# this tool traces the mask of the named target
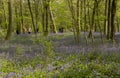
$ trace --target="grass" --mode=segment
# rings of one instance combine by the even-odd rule
[[[5,44],[2,40],[0,43],[3,45],[0,45],[0,78],[119,78],[120,76],[120,50],[119,43],[120,41],[118,37],[116,37],[117,41],[117,42],[118,43],[113,45],[107,42],[106,41],[103,45],[100,40],[97,40],[101,38],[97,36],[96,35],[95,43],[93,47],[90,41],[88,46],[85,45],[85,41],[84,36],[81,36],[81,44],[78,44],[80,45],[74,43],[74,36],[68,33],[63,33],[65,34],[60,34],[54,35],[56,34],[51,34],[47,37],[41,36],[43,35],[38,34],[38,37],[36,38],[32,35],[22,35],[14,37],[12,40],[6,43]]]

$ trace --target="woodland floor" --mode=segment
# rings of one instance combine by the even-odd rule
[[[120,33],[116,33],[115,39],[115,43],[113,45],[111,41],[106,41],[104,37],[102,41],[99,33],[94,33],[94,42],[92,45],[91,39],[88,39],[88,45],[86,45],[86,43],[84,33],[81,33],[80,42],[80,44],[75,43],[73,33],[69,32],[71,33],[66,33],[50,34],[46,37],[42,36],[42,34],[38,33],[36,38],[34,34],[27,34],[17,35],[15,34],[13,38],[8,42],[4,42],[0,37],[0,78],[97,78],[120,78]]]

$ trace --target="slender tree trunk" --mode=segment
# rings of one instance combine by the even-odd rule
[[[44,30],[43,31],[45,36],[47,36],[49,31],[48,29],[48,25],[49,19],[48,20],[49,12],[49,6],[50,0],[44,0],[43,3],[44,8],[43,6],[44,13],[44,17],[42,18],[44,18],[43,22]]]
[[[23,0],[20,0],[20,11],[21,23],[22,24],[18,25],[18,32],[21,34],[23,26],[24,26],[23,17]]]
[[[30,0],[28,0],[28,4],[31,16],[33,26],[35,35],[37,32],[36,33],[36,28],[34,20],[34,18],[31,6]]]
[[[41,16],[42,20],[41,18],[42,28],[42,32],[44,33],[45,28],[44,21],[45,17],[44,19],[45,15],[45,7],[44,9],[45,5],[44,0],[42,0],[40,1],[41,9]]]
[[[115,23],[114,25],[116,11],[116,2],[118,1],[114,0],[112,1],[111,14],[111,33],[110,37],[112,41],[114,41],[115,31]]]
[[[101,20],[97,19],[97,23],[96,21],[98,27],[99,27],[101,39],[103,43],[103,34],[101,33],[103,33],[102,30],[102,29],[100,25],[100,21]],[[96,16],[99,17],[99,12],[100,14],[99,10],[99,6],[100,2],[98,0],[96,3]]]
[[[92,35],[94,24],[94,19],[96,8],[96,0],[94,1],[94,5],[92,15],[91,22],[90,29],[89,33],[88,38],[93,38],[93,33]]]
[[[56,24],[55,26],[55,21],[51,8],[50,4],[49,6],[49,10],[51,23],[52,24],[51,27],[52,25],[51,29],[52,27],[52,32],[55,33],[57,33]]]
[[[107,21],[108,19],[108,23],[107,26],[108,24],[107,29],[107,38],[109,41],[110,37],[110,33],[111,21],[111,0],[108,0],[108,16]]]
[[[87,30],[87,26],[86,13],[86,0],[84,0],[84,32],[88,31]]]
[[[87,28],[87,23],[86,10],[86,0],[83,1],[84,7],[83,5],[84,11],[84,34],[86,42],[86,47],[88,45],[88,41],[86,33],[88,29]],[[82,5],[82,4],[81,3],[81,5]]]
[[[16,33],[19,34],[21,34],[21,30],[22,32],[20,23],[17,19],[16,21],[16,27],[17,25],[16,29]],[[16,19],[20,18],[19,17],[18,13],[18,9],[16,5],[15,7],[15,11]]]
[[[83,18],[82,20],[83,16],[83,1],[81,0],[80,3],[81,1],[80,6],[80,19],[81,17],[80,22],[81,31],[85,30],[83,28],[83,20],[82,22]]]
[[[77,23],[76,31],[77,35],[77,41],[79,44],[80,40],[79,42],[80,36],[80,0],[77,0],[76,12],[77,14],[76,13],[77,17],[76,16],[77,20],[76,19]]]
[[[12,7],[12,0],[9,0],[8,3],[9,16],[9,24],[6,37],[5,40],[9,40],[12,35],[13,29],[13,20]]]
[[[91,20],[90,9],[90,0],[87,0],[88,4],[87,2],[88,8],[88,13],[87,11],[88,15],[88,25],[86,25],[86,30],[87,32],[91,24]]]
[[[70,10],[72,18],[72,20],[74,27],[73,25],[75,39],[76,42],[79,43],[80,31],[80,0],[77,0],[76,4],[77,4],[76,9],[75,6],[74,8],[73,1],[72,0],[68,0],[68,3]],[[76,11],[75,13],[75,8],[76,10]]]
[[[75,15],[74,11],[75,13],[73,6],[72,0],[66,0],[68,1],[68,5],[71,13],[72,19],[72,25],[74,34],[75,42],[77,41],[76,35],[76,31],[75,24],[76,26],[75,19]]]
[[[105,13],[104,26],[104,33],[106,36],[107,32],[107,14],[108,10],[107,12],[108,4],[107,6],[108,0],[105,0]]]
[[[119,18],[117,18],[117,26],[116,31],[119,32],[120,32],[120,26],[119,28],[120,23],[119,22]]]
[[[35,20],[36,32],[40,31],[39,30],[38,24],[39,18],[39,4],[40,0],[34,0],[35,12]]]

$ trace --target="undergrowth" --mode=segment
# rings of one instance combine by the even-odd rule
[[[3,78],[119,78],[120,76],[120,52],[116,50],[116,52],[112,52],[102,51],[102,52],[97,49],[93,49],[88,52],[85,50],[82,52],[75,53],[73,52],[71,53],[67,52],[69,53],[60,52],[55,50],[57,46],[54,45],[55,41],[60,42],[66,38],[67,37],[69,37],[70,38],[68,34],[67,35],[66,37],[64,34],[63,38],[61,35],[59,36],[45,37],[41,36],[35,39],[36,38],[31,37],[31,38],[28,36],[23,39],[23,37],[19,37],[19,36],[13,39],[13,40],[12,42],[11,40],[8,46],[7,44],[3,44],[7,46],[8,47],[1,47],[0,50],[1,50],[0,57],[0,77]],[[9,47],[14,49],[16,50],[9,50]],[[15,53],[12,56],[11,58],[10,54],[11,53]],[[28,41],[27,43],[29,37],[30,39],[30,44]],[[9,46],[10,45],[14,46],[13,47]],[[16,52],[11,52],[10,51],[14,51]],[[7,52],[9,52],[10,52],[8,55]],[[93,47],[96,48],[96,47],[97,46]],[[35,46],[37,47],[32,47]],[[34,50],[37,49],[39,50]],[[33,52],[36,51],[38,52]]]

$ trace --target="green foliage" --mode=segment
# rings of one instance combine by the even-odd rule
[[[18,75],[21,75],[22,78],[55,78],[53,77],[58,78],[104,78],[102,77],[113,78],[120,77],[120,58],[119,60],[120,55],[119,52],[112,53],[102,52],[96,52],[96,50],[94,49],[90,51],[92,52],[86,52],[74,54],[70,53],[62,53],[54,52],[53,42],[51,41],[63,39],[69,36],[67,33],[65,36],[49,36],[47,37],[41,36],[35,40],[34,39],[32,35],[29,39],[29,37],[24,37],[24,39],[22,39],[18,36],[16,39],[21,41],[17,43],[25,43],[26,39],[28,42],[28,38],[31,42],[31,44],[26,43],[26,45],[37,45],[42,46],[39,48],[42,48],[42,52],[41,53],[31,57],[26,57],[22,55],[32,53],[32,49],[28,50],[28,53],[24,50],[24,47],[20,46],[16,47],[16,52],[14,57],[10,59],[6,59],[3,57],[1,57],[0,62],[0,72],[2,72],[2,74],[0,74],[0,77],[2,77],[6,76],[9,72],[13,72],[17,75],[14,76],[18,77]],[[4,49],[7,49],[10,46],[6,46],[8,47]],[[13,40],[15,41],[14,38]],[[13,44],[16,45],[18,44]],[[5,51],[7,50],[3,50]]]
[[[45,72],[41,71],[34,71],[36,72],[32,72],[28,74],[23,76],[23,78],[46,78]]]
[[[2,29],[0,29],[0,38],[4,39],[6,35],[6,32]]]
[[[74,65],[65,71],[61,73],[56,77],[58,78],[89,78],[104,77],[119,77],[120,72],[118,68],[120,65],[120,64],[110,63],[99,63],[98,61],[98,63],[95,61],[91,61],[93,62],[90,62],[86,64],[85,64],[81,62],[82,63],[78,63],[72,64]]]
[[[8,72],[14,71],[13,65],[10,61],[3,59],[1,59],[0,62],[0,71],[5,73]],[[9,68],[8,69],[8,67],[9,67]]]
[[[23,47],[17,47],[16,54],[17,55],[21,55],[24,51]]]

